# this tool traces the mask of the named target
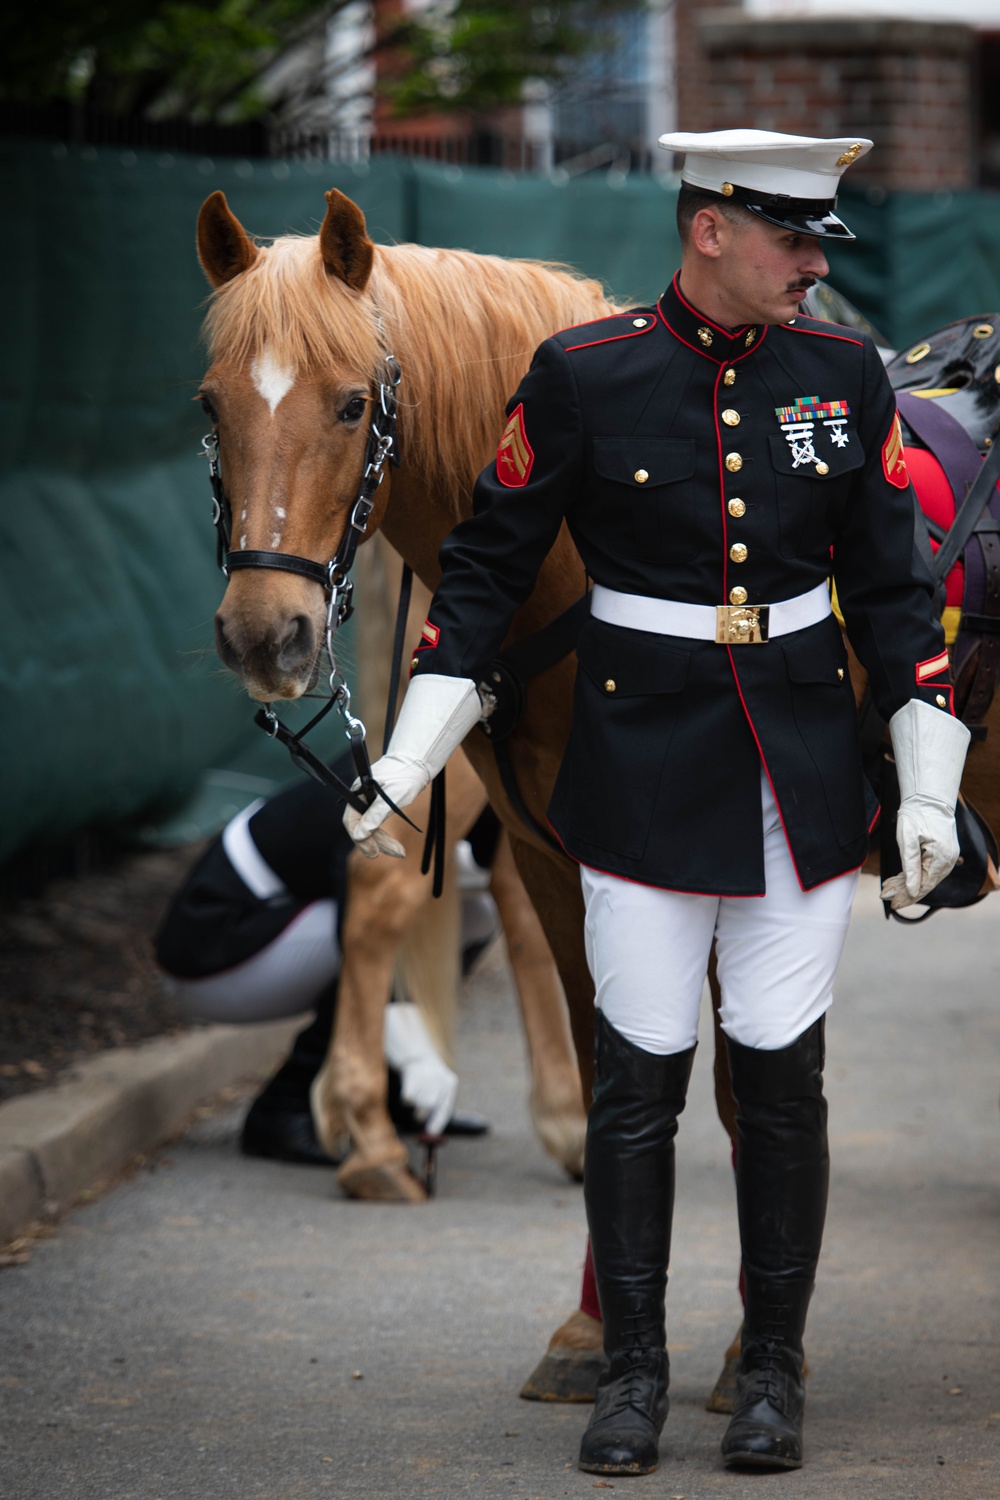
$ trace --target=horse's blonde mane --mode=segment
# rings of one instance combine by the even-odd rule
[[[405,464],[418,466],[456,516],[478,473],[493,454],[503,423],[503,405],[518,383],[537,345],[552,332],[614,311],[601,286],[562,266],[411,245],[376,247],[373,272],[365,292],[359,293],[325,271],[316,237],[287,236],[262,249],[252,268],[216,290],[208,309],[206,331],[212,358],[244,364],[265,348],[279,364],[303,373],[344,366],[377,379],[385,352],[396,354],[404,373],[400,393],[400,442]]]

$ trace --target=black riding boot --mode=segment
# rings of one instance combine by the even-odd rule
[[[244,1122],[241,1139],[243,1154],[309,1165],[335,1165],[321,1145],[316,1134],[310,1107],[310,1088],[325,1059],[329,1044],[336,1004],[338,983],[335,979],[318,996],[315,1018],[296,1037],[290,1055],[253,1101]]]
[[[822,1089],[824,1022],[820,1020],[788,1047],[774,1051],[752,1049],[727,1038],[737,1115],[737,1187],[746,1305],[741,1359],[733,1416],[721,1445],[726,1466],[789,1469],[802,1464],[803,1372],[803,1333],[822,1241],[828,1186],[827,1108]]]
[[[665,1344],[664,1297],[669,1256],[674,1189],[674,1141],[692,1067],[694,1049],[668,1056],[653,1055],[629,1042],[597,1012],[596,1079],[589,1118],[585,1164],[585,1197],[609,1366],[599,1382],[593,1414],[582,1440],[579,1464],[584,1471],[609,1474],[646,1474],[657,1466],[659,1435],[667,1415],[668,1359]]]

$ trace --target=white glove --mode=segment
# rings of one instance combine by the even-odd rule
[[[959,848],[954,813],[970,732],[960,720],[917,699],[912,699],[892,716],[889,725],[901,799],[895,832],[902,862],[902,873],[883,882],[882,894],[894,910],[919,902],[949,874],[958,860]]]
[[[482,715],[482,705],[473,680],[436,674],[423,674],[411,680],[386,752],[373,764],[372,775],[399,807],[406,807],[434,778]],[[380,851],[403,857],[404,847],[385,833],[375,832],[392,810],[380,796],[363,816],[347,805],[343,819],[346,828],[367,858],[375,858]]]
[[[384,1050],[387,1063],[401,1074],[401,1096],[410,1106],[429,1134],[440,1134],[451,1119],[459,1085],[458,1076],[442,1059],[434,1046],[419,1009],[412,1002],[394,1002],[385,1007]]]

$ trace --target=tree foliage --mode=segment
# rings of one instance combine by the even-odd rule
[[[521,102],[525,80],[559,83],[583,54],[612,45],[606,22],[616,14],[642,6],[614,0],[561,0],[543,5],[534,0],[433,0],[416,23],[406,27],[403,37],[408,65],[399,78],[391,80],[386,88],[399,113],[445,108],[474,110]]]
[[[272,83],[274,63],[312,38],[313,77],[304,84],[300,73],[293,88],[298,97],[321,98],[325,86],[323,34],[328,19],[347,7],[349,0],[141,0],[51,0],[39,13],[12,3],[0,20],[0,99],[34,103],[69,99],[109,113],[228,122],[281,113],[282,91]],[[390,54],[383,87],[400,115],[426,109],[480,109],[519,102],[526,79],[560,80],[580,55],[604,44],[603,20],[611,14],[638,8],[621,0],[507,0],[433,0],[425,10],[408,12],[379,32],[378,48]]]

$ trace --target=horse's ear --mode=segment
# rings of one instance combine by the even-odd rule
[[[374,245],[367,235],[364,215],[355,203],[335,188],[325,194],[328,207],[319,235],[320,250],[327,272],[343,281],[354,290],[361,292],[368,282],[374,259]]]
[[[224,193],[215,190],[205,201],[200,210],[197,223],[197,246],[199,261],[212,288],[218,288],[249,268],[261,253],[229,208]]]

